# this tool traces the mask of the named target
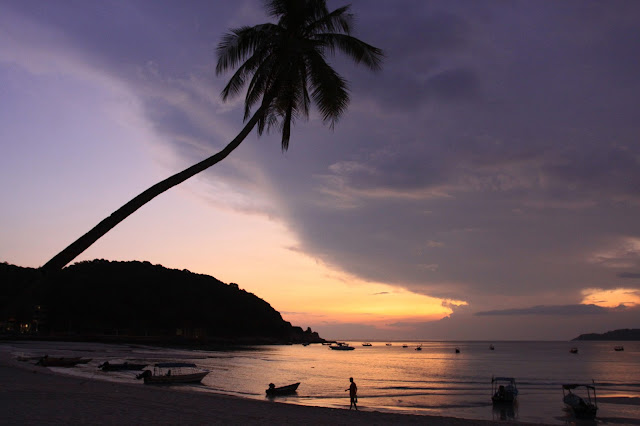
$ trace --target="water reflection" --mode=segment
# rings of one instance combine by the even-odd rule
[[[493,404],[492,410],[493,416],[493,420],[500,420],[504,421],[509,420],[514,420],[518,418],[517,402],[511,404]]]

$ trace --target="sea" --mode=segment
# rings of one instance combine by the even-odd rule
[[[504,420],[552,424],[640,425],[640,342],[493,341],[370,342],[372,346],[363,346],[361,342],[349,342],[356,349],[351,351],[336,351],[322,344],[244,347],[218,351],[173,349],[131,344],[33,342],[5,342],[0,345],[0,350],[16,357],[59,356],[80,356],[93,359],[90,363],[70,368],[50,368],[58,373],[100,380],[145,385],[134,377],[139,372],[102,372],[97,366],[104,362],[117,363],[121,362],[150,363],[177,361],[194,363],[210,372],[199,385],[176,386],[176,391],[186,390],[231,395],[244,398],[294,404],[349,409],[348,389],[350,376],[358,385],[358,405],[361,410],[456,417],[465,419]],[[564,409],[562,383],[594,384],[596,388],[599,410],[595,421],[577,421]],[[514,377],[519,391],[518,402],[512,407],[493,407],[491,400],[491,380],[493,376]],[[265,393],[269,383],[281,386],[299,382],[300,386],[294,395],[268,399]],[[615,345],[624,345],[624,351],[614,351]],[[578,349],[577,354],[569,351],[574,347]]]

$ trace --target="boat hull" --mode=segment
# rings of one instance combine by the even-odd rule
[[[270,388],[266,390],[267,397],[268,396],[272,396],[289,395],[295,393],[296,393],[297,389],[300,384],[299,382],[294,384],[293,384],[276,388]]]

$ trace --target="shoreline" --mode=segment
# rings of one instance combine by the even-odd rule
[[[364,425],[379,424],[427,424],[439,426],[496,425],[529,425],[533,423],[481,420],[473,420],[435,416],[389,413],[363,409],[357,412],[348,410],[346,399],[344,409],[297,405],[270,401],[262,401],[189,390],[187,386],[177,387],[160,387],[92,380],[55,373],[47,368],[21,363],[5,353],[0,356],[0,382],[4,384],[0,389],[0,409],[3,413],[3,424],[41,424],[45,423],[66,424],[140,424],[147,423],[170,424],[280,424],[284,423]]]

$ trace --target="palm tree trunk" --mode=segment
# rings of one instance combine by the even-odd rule
[[[88,232],[82,236],[56,255],[40,268],[45,274],[60,270],[88,248],[95,242],[127,217],[157,196],[221,161],[229,155],[246,138],[263,114],[264,108],[260,107],[238,135],[222,150],[214,155],[154,185],[149,188],[128,202],[105,219]]]

